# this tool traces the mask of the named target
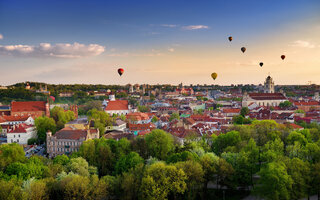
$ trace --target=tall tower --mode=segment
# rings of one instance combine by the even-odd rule
[[[266,79],[266,81],[264,83],[264,93],[274,93],[274,84],[273,80],[270,76],[270,74]]]

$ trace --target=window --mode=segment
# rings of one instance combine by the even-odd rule
[[[11,139],[11,143],[13,143],[13,139]]]
[[[18,144],[19,143],[19,139],[17,139]]]
[[[14,137],[15,139],[15,134]]]
[[[20,139],[20,134],[18,136]]]

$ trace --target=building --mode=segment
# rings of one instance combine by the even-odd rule
[[[244,93],[242,101],[242,107],[247,107],[253,103],[254,103],[260,106],[265,106],[269,107],[273,106],[279,106],[279,104],[287,100],[287,99],[283,93],[275,93],[274,87],[274,83],[273,79],[269,76],[268,76],[264,84],[264,93]]]
[[[7,133],[13,130],[14,126],[20,124],[24,123],[28,125],[34,125],[34,120],[32,117],[28,116],[7,116],[3,115],[5,116],[0,116],[0,126],[2,131],[0,133],[1,136],[7,136]]]
[[[12,103],[11,101],[11,116],[32,116],[36,118],[38,117],[45,116],[49,117],[50,116],[49,103],[45,101],[33,101],[21,102],[17,102],[13,101]]]
[[[108,126],[106,127],[106,131],[114,130],[119,131],[124,131],[126,128],[126,122],[121,120],[122,119],[116,119],[115,122],[113,122],[112,126]]]
[[[99,138],[99,130],[97,129],[89,129],[85,130],[73,129],[69,127],[62,129],[54,134],[53,136],[51,132],[47,132],[47,154],[48,152],[50,158],[52,158],[58,155],[60,155],[64,154],[68,155],[79,150],[79,148],[82,144],[85,141],[91,139]]]
[[[129,113],[126,117],[129,121],[129,123],[141,124],[145,123],[143,124],[151,122],[151,120],[148,114],[140,112],[135,112],[133,113]]]
[[[242,107],[248,107],[251,103],[255,103],[260,106],[268,106],[266,107],[275,106],[279,106],[279,104],[285,101],[287,101],[287,98],[281,93],[247,93],[249,94],[244,94],[242,101]]]
[[[11,111],[10,106],[2,105],[0,105],[0,116],[6,115],[10,115]]]
[[[129,100],[116,100],[114,95],[110,95],[109,97],[109,101],[106,102],[105,108],[105,112],[109,114],[110,115],[116,114],[117,115],[128,115],[126,114],[130,113],[130,107],[128,101]]]
[[[14,124],[13,129],[8,132],[7,133],[7,143],[16,143],[20,144],[25,145],[27,144],[29,139],[34,138],[38,137],[37,136],[35,128],[33,125],[28,125],[24,123],[20,123],[22,124],[15,125]]]
[[[275,92],[274,87],[274,83],[273,79],[269,76],[265,79],[267,80],[264,82],[264,93],[273,93]]]
[[[65,124],[65,128],[69,127],[74,129],[83,130],[88,129],[89,127],[89,123],[87,117],[83,117],[85,118],[78,118]]]

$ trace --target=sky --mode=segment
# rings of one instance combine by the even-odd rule
[[[106,0],[102,1],[92,0],[88,1],[76,0],[0,0],[0,85],[10,85],[18,82],[33,81],[60,84],[82,83],[87,84],[165,84],[217,84],[221,85],[242,84],[262,84],[269,73],[277,84],[304,84],[310,83],[320,84],[320,0],[168,0]],[[121,66],[125,71],[121,78],[116,71]],[[215,82],[210,75],[214,72],[219,73]],[[240,50],[243,46],[248,49],[244,54]],[[287,55],[285,61],[280,58],[281,54]],[[233,36],[233,42],[228,41],[229,36]],[[263,67],[259,66],[260,61],[264,63]]]

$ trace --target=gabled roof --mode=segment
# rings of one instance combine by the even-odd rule
[[[80,129],[71,130],[67,128],[63,128],[65,129],[62,129],[54,134],[54,138],[55,137],[58,139],[62,139],[79,140],[81,138],[86,138],[87,136],[87,130],[78,130]]]
[[[286,100],[287,98],[281,93],[248,93],[249,97],[256,100]]]
[[[126,100],[115,100],[113,101],[109,101],[107,107],[105,109],[106,111],[115,110],[126,110],[130,109],[128,107],[128,101]]]
[[[46,101],[28,101],[26,102],[11,102],[11,112],[15,112],[32,111],[46,111]]]
[[[25,121],[31,116],[9,116],[3,115],[5,116],[0,116],[0,123],[4,122],[8,122],[9,120],[9,122],[20,121]]]
[[[22,123],[22,124],[17,125],[10,131],[7,133],[27,133],[27,129],[33,127],[33,126]]]

